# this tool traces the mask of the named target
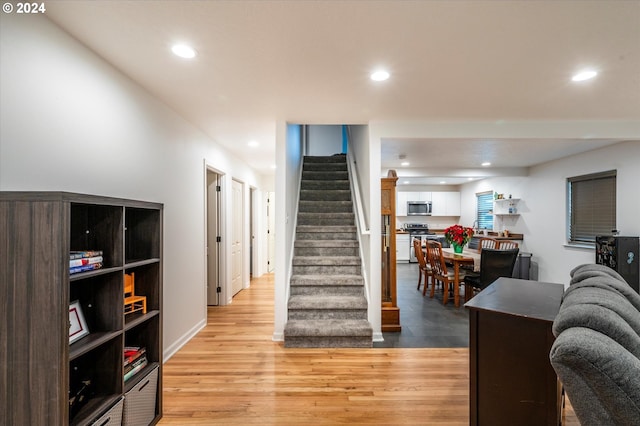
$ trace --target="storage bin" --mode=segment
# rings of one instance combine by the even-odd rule
[[[117,403],[103,415],[96,420],[90,425],[94,426],[121,426],[122,422],[123,404],[124,398],[121,396]]]
[[[155,367],[152,371],[140,380],[130,391],[126,392],[124,399],[124,405],[123,426],[147,426],[152,422],[155,417],[157,381],[158,381],[158,367]]]
[[[512,278],[515,278],[529,280],[530,278],[530,268],[532,253],[520,252],[516,260],[513,273]]]

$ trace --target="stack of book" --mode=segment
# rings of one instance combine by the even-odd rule
[[[101,268],[103,265],[103,252],[100,250],[90,250],[86,251],[70,251],[70,274],[89,271]]]
[[[125,382],[142,370],[148,363],[146,355],[146,349],[143,347],[124,347],[124,380]]]

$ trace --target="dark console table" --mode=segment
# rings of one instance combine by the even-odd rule
[[[551,328],[559,309],[564,291],[564,285],[509,278],[500,278],[464,305],[470,310],[470,425],[557,425],[561,423],[562,403],[561,385],[549,361],[549,352],[554,340]]]

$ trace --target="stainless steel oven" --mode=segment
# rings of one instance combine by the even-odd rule
[[[416,263],[417,260],[413,246],[413,241],[415,238],[419,238],[423,244],[426,239],[436,239],[440,238],[433,233],[429,231],[428,224],[420,223],[409,223],[405,224],[405,230],[409,232],[410,236],[410,263]]]

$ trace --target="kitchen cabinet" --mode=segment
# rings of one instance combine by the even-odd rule
[[[407,216],[407,201],[423,201],[432,202],[432,192],[404,191],[399,191],[397,194],[396,216]]]
[[[410,259],[410,235],[407,233],[401,234],[397,233],[396,236],[396,263],[408,263]]]
[[[432,192],[432,216],[460,216],[461,212],[460,192],[456,191],[444,191],[440,192]]]
[[[408,201],[425,201],[429,202],[432,201],[432,192],[415,192],[411,193],[418,198],[412,198]]]
[[[409,194],[413,194],[410,192],[398,192],[397,195],[396,216],[407,216],[407,202],[409,199]]]

